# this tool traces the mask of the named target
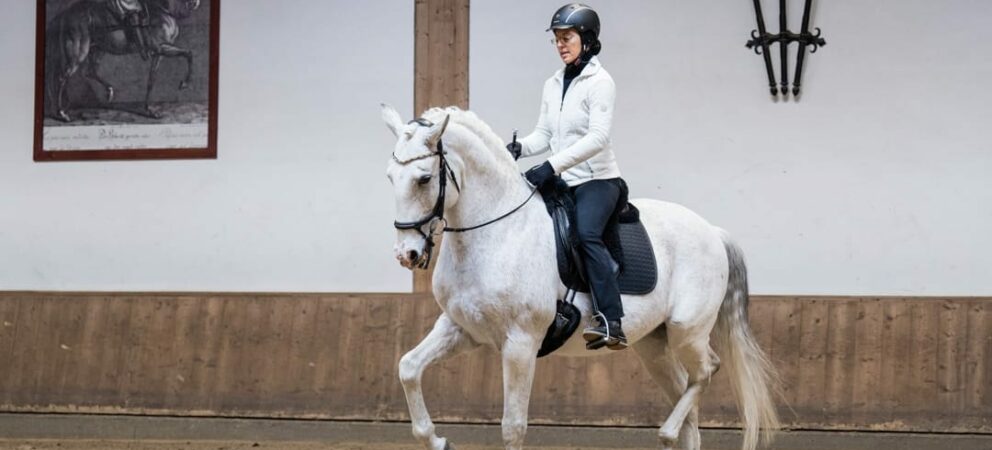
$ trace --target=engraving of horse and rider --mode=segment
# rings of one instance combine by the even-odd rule
[[[194,50],[175,45],[180,33],[180,23],[200,7],[202,0],[47,0],[48,9],[57,11],[47,22],[45,36],[45,115],[64,123],[74,122],[79,117],[73,110],[77,108],[99,108],[112,109],[118,89],[99,71],[107,56],[115,59],[116,66],[142,71],[147,64],[147,76],[143,90],[143,101],[139,108],[127,110],[117,106],[117,110],[128,111],[131,117],[160,118],[163,113],[151,106],[153,90],[164,58],[181,58],[186,62],[185,74],[177,86],[178,90],[188,89],[194,77]],[[82,101],[68,92],[68,86],[75,80],[81,80],[95,92],[98,101]],[[122,58],[136,55],[141,58]]]

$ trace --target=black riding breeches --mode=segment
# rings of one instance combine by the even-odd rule
[[[575,196],[576,208],[576,226],[582,252],[588,283],[599,311],[609,320],[619,320],[623,314],[618,284],[619,266],[613,259],[603,239],[604,232],[612,220],[616,220],[614,213],[623,194],[622,181],[618,178],[605,180],[593,180],[572,188]]]

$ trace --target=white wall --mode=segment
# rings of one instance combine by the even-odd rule
[[[311,0],[231,0],[222,3],[219,109],[219,156],[217,160],[61,163],[32,163],[35,8],[32,1],[5,1],[0,21],[0,183],[0,289],[256,291],[410,291],[411,275],[393,261],[393,200],[384,171],[394,140],[379,119],[379,102],[386,101],[411,116],[413,92],[413,1],[396,0],[369,2]]]
[[[992,196],[990,142],[992,138],[992,27],[992,3],[982,0],[818,2],[814,25],[823,28],[828,45],[808,59],[801,102],[775,102],[768,99],[761,59],[742,46],[754,24],[750,1],[590,1],[603,15],[604,62],[618,83],[617,118],[613,136],[622,168],[635,194],[683,202],[738,237],[749,257],[755,293],[992,295]],[[318,291],[408,291],[411,277],[391,260],[393,206],[390,189],[382,174],[393,140],[378,119],[378,101],[388,101],[410,114],[413,83],[413,1],[374,2],[229,0],[222,3],[219,160],[34,164],[31,160],[34,69],[34,4],[28,1],[6,2],[0,22],[0,289]],[[528,133],[536,117],[541,83],[559,64],[543,29],[560,2],[474,0],[471,12],[471,107],[506,137],[515,126]],[[775,31],[777,7],[766,1],[766,20]],[[793,0],[792,23],[799,28],[799,3]]]
[[[749,258],[753,292],[768,294],[845,294],[992,295],[992,144],[992,2],[977,0],[816,1],[813,25],[821,28],[828,45],[806,60],[803,96],[799,102],[770,100],[762,60],[743,46],[755,24],[751,1],[588,1],[603,19],[601,60],[619,85],[613,140],[622,170],[636,197],[653,197],[683,203],[738,237]],[[471,107],[507,139],[513,127],[529,133],[537,117],[541,84],[560,64],[544,30],[560,1],[516,1],[474,0],[471,11]],[[778,2],[763,2],[769,31],[777,31]],[[798,32],[802,2],[791,0],[790,28]],[[790,49],[791,66],[795,64],[795,46]],[[537,159],[524,162],[522,168],[541,161]]]

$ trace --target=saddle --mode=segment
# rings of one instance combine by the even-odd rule
[[[560,278],[569,291],[564,299],[558,299],[556,316],[545,337],[537,357],[548,355],[561,346],[573,334],[581,319],[579,311],[568,297],[569,292],[574,300],[574,292],[590,292],[586,278],[577,231],[573,225],[575,221],[575,199],[567,185],[562,180],[558,179],[541,190],[548,213],[552,217],[555,235],[557,264]],[[634,295],[644,295],[653,291],[657,283],[658,274],[654,251],[649,237],[639,218],[639,212],[635,206],[627,202],[627,188],[623,183],[621,197],[604,234],[604,242],[619,267],[618,283],[621,294]]]

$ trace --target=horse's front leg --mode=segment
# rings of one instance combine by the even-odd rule
[[[468,335],[445,314],[441,314],[430,333],[412,350],[402,357],[399,364],[399,376],[404,389],[410,413],[414,436],[429,450],[448,450],[453,448],[445,439],[437,436],[423,397],[421,378],[426,367],[434,363],[474,348],[478,346]]]
[[[502,432],[505,448],[509,450],[522,450],[527,427],[529,400],[531,394],[536,362],[536,355],[540,345],[540,340],[529,334],[519,330],[509,335],[502,349],[504,408],[502,422]]]
[[[186,74],[183,80],[179,84],[178,89],[182,90],[188,88],[190,82],[193,74],[193,51],[169,44],[161,44],[156,48],[156,53],[166,57],[182,57],[187,61]]]

